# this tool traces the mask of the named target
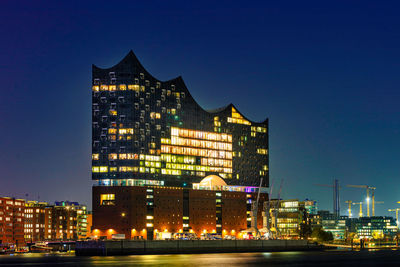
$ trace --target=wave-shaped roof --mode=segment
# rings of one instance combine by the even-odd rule
[[[182,88],[185,92],[201,110],[210,114],[216,115],[225,113],[233,110],[240,114],[244,119],[254,124],[264,124],[268,123],[268,118],[260,122],[256,122],[249,119],[245,116],[231,103],[225,106],[219,108],[206,110],[194,100],[193,96],[190,93],[182,77],[178,76],[170,80],[162,81],[158,79],[145,69],[132,50],[130,50],[128,54],[117,64],[109,68],[101,68],[93,64],[92,67],[93,75],[97,77],[106,77],[110,72],[123,73],[125,72],[127,77],[128,75],[134,73],[143,73],[147,77],[155,81],[159,82],[163,84],[174,84]]]

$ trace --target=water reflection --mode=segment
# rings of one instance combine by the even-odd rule
[[[158,255],[109,256],[105,257],[94,256],[92,257],[77,257],[72,254],[28,254],[9,256],[11,255],[4,255],[0,256],[0,266],[97,266],[216,266],[220,267],[225,266],[231,267],[238,266],[341,266],[339,267],[348,266],[397,266],[400,261],[400,250],[370,251],[347,251],[331,250],[333,251],[307,252],[279,252],[257,253],[236,253],[202,254]]]

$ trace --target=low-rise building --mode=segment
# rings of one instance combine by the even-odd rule
[[[295,239],[300,238],[302,227],[310,225],[310,212],[314,213],[317,209],[317,205],[316,201],[310,200],[300,201],[296,199],[290,200],[271,200],[270,209],[271,226],[278,230],[279,235],[285,238]],[[279,206],[278,210],[276,210],[277,203]]]
[[[72,240],[83,239],[89,236],[90,231],[87,231],[87,207],[76,202],[63,201],[57,202],[53,205],[51,205],[46,202],[28,201],[25,208],[25,220],[24,229],[26,242],[33,242],[49,240]]]
[[[317,212],[317,214],[312,215],[311,218],[311,224],[313,228],[320,226],[324,231],[331,232],[335,240],[344,240],[346,237],[347,230],[346,223],[348,216],[337,216],[334,214],[330,212],[325,210],[322,210]]]
[[[14,244],[18,246],[25,244],[24,235],[24,224],[25,200],[21,199],[17,199],[8,197],[0,197],[0,244]]]
[[[48,207],[47,202],[27,201],[25,205],[25,212],[24,233],[25,241],[30,242],[44,240],[48,239],[48,236],[51,232],[51,227],[48,227],[49,216],[51,216],[51,211]]]
[[[240,236],[241,232],[252,228],[251,208],[258,195],[258,187],[251,187],[227,185],[222,179],[214,175],[204,178],[199,184],[195,183],[192,188],[169,187],[163,186],[93,186],[93,237],[110,239],[114,235],[118,234],[128,239],[151,239],[156,238],[158,232],[180,233],[187,234],[196,234],[199,238],[202,234],[213,233],[223,236],[228,235]],[[260,204],[257,213],[257,227],[262,229],[262,205]],[[267,193],[261,191],[260,198],[261,204],[267,197]]]
[[[392,237],[396,235],[397,231],[397,226],[396,221],[393,217],[381,216],[375,216],[371,217],[364,217],[358,218],[355,222],[355,228],[357,237],[362,239],[366,238],[369,239],[373,238],[376,239],[380,239],[388,236]]]

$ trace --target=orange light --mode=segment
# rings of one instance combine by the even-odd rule
[[[136,229],[133,229],[130,231],[135,232],[136,232]]]
[[[207,230],[205,229],[204,228],[203,233],[207,233]]]
[[[164,232],[168,232],[168,230],[166,229],[164,229]]]

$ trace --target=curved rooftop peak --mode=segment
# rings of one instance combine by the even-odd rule
[[[121,68],[125,68],[126,70],[126,66],[130,66],[128,67],[131,68],[132,72],[135,70],[143,73],[148,77],[150,77],[158,81],[163,82],[182,81],[183,83],[183,80],[181,76],[175,77],[175,78],[163,81],[153,76],[142,64],[138,58],[133,51],[134,50],[130,50],[126,56],[120,61],[116,64],[111,67],[107,68],[101,68],[93,64],[92,68],[97,71],[106,71],[104,72],[117,71]]]
[[[206,110],[199,105],[194,99],[191,95],[181,75],[169,80],[162,81],[153,76],[141,63],[133,51],[134,50],[130,50],[126,56],[117,64],[109,68],[100,68],[93,64],[93,70],[100,73],[105,72],[110,72],[114,71],[118,72],[123,68],[126,72],[126,68],[130,69],[131,73],[140,72],[145,74],[145,76],[150,77],[160,82],[165,83],[174,83],[180,86],[186,90],[186,91],[191,97],[196,104],[203,110],[209,113],[214,114],[226,112],[232,112],[232,117],[237,116],[236,118],[244,120],[253,123],[268,123],[268,118],[260,122],[256,122],[249,119],[245,116],[231,103],[225,106],[219,108]]]

